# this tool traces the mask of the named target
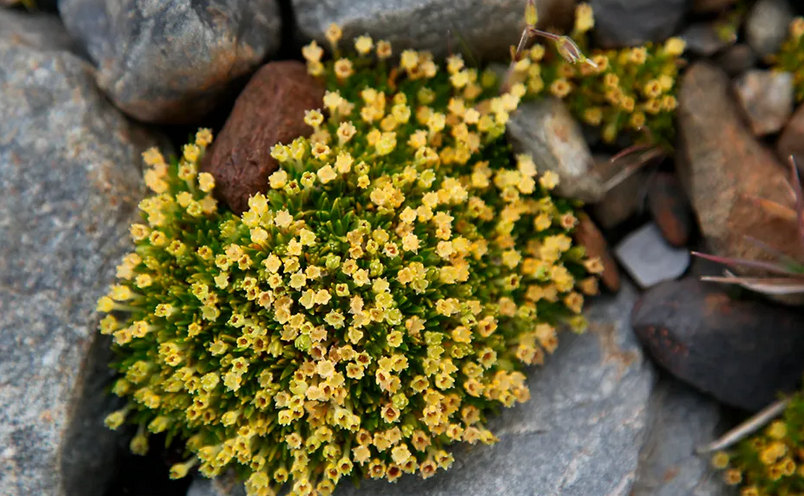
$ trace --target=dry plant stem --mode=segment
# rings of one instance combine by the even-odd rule
[[[779,415],[786,409],[790,402],[790,398],[784,398],[773,403],[744,422],[728,432],[718,439],[707,445],[699,446],[696,450],[696,454],[703,455],[728,448],[741,440],[757,431]]]

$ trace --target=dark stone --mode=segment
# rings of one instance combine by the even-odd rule
[[[674,246],[684,246],[687,242],[693,228],[692,214],[684,192],[674,174],[659,171],[650,182],[647,201],[649,210],[665,239]]]
[[[306,66],[298,61],[271,62],[261,68],[251,79],[236,101],[233,109],[211,150],[204,159],[201,168],[214,176],[216,183],[216,193],[236,214],[248,209],[248,198],[259,191],[264,192],[268,190],[268,178],[278,167],[275,159],[270,155],[271,147],[278,143],[286,144],[300,136],[309,136],[313,129],[304,123],[304,110],[321,108],[324,91],[320,83],[307,73]]]
[[[621,224],[642,210],[646,193],[645,189],[646,181],[649,176],[649,171],[639,170],[627,177],[607,191],[601,200],[590,206],[595,222],[604,229],[611,229]],[[623,164],[619,162],[612,163],[608,157],[595,157],[595,171],[598,171],[599,176],[605,179],[610,179],[623,168]]]
[[[616,263],[609,251],[607,242],[598,228],[590,218],[584,214],[579,215],[579,223],[575,231],[575,241],[585,248],[587,255],[591,258],[598,257],[601,261],[604,267],[604,271],[601,275],[601,280],[604,286],[610,291],[615,292],[619,290],[620,286],[620,278],[618,269]]]
[[[692,10],[697,13],[714,12],[719,12],[737,2],[735,0],[692,0]]]
[[[162,123],[190,123],[212,110],[229,88],[232,81],[251,72],[270,54],[278,48],[281,22],[277,0],[165,0],[161,1],[135,0],[60,0],[59,7],[62,17],[70,33],[81,42],[97,67],[97,83],[124,112],[142,121]]]
[[[633,309],[632,322],[634,330],[652,358],[674,376],[730,406],[752,411],[760,410],[776,399],[778,393],[795,391],[804,371],[804,336],[801,312],[755,300],[732,300],[716,284],[702,282],[695,278],[687,278],[682,280],[663,283],[644,294]]]
[[[752,48],[746,44],[737,44],[727,49],[716,58],[717,63],[721,69],[725,71],[730,76],[735,76],[744,72],[755,66],[757,62],[757,57]]]
[[[798,232],[794,222],[775,216],[756,206],[752,197],[764,198],[792,207],[788,169],[776,160],[775,155],[758,141],[743,121],[737,104],[731,95],[731,84],[726,74],[707,62],[697,62],[687,70],[680,83],[678,116],[679,146],[675,161],[678,176],[687,193],[710,252],[718,256],[768,260],[770,256],[745,237],[751,236],[791,256],[799,256],[801,250]]]
[[[607,48],[639,45],[649,41],[658,42],[664,40],[672,35],[680,23],[687,8],[688,0],[589,0],[595,15],[595,28],[594,33],[596,41],[602,46]]]
[[[141,152],[156,141],[121,115],[95,86],[92,66],[67,51],[38,51],[20,38],[0,33],[0,220],[0,493],[4,495],[103,496],[114,472],[120,436],[103,425],[103,418],[115,408],[117,399],[106,391],[112,372],[106,365],[110,347],[97,331],[96,301],[113,279],[117,262],[130,245],[128,229],[143,191],[140,175]],[[44,22],[32,39],[45,39],[52,22]]]

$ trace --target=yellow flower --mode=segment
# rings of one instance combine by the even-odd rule
[[[667,39],[664,45],[664,50],[668,55],[676,57],[681,55],[684,52],[686,44],[684,40],[680,38],[676,37],[672,37]]]
[[[314,40],[309,44],[302,48],[302,54],[305,59],[309,62],[319,62],[323,54],[323,50]]]
[[[336,47],[338,42],[341,38],[343,34],[341,28],[337,24],[333,23],[327,28],[325,33],[326,39],[330,42],[334,49]]]
[[[350,77],[353,73],[353,69],[351,60],[342,58],[336,61],[334,67],[334,71],[336,76],[340,79],[346,79]]]
[[[391,57],[393,53],[391,44],[387,41],[383,40],[379,40],[377,44],[376,52],[379,59],[383,60],[387,59]]]
[[[366,35],[356,37],[355,44],[355,48],[359,54],[365,56],[370,52],[373,47],[373,41],[370,36]]]
[[[567,80],[562,78],[563,79],[558,79],[553,82],[550,87],[550,90],[553,95],[559,98],[563,98],[569,94],[572,90],[572,86]]]
[[[575,14],[575,30],[579,33],[585,33],[594,27],[594,20],[592,7],[586,3],[581,3],[576,7]]]

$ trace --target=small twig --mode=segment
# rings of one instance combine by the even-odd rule
[[[729,431],[718,439],[709,444],[697,447],[695,453],[702,455],[725,449],[733,445],[749,435],[754,433],[783,412],[790,403],[790,399],[786,398],[775,402],[733,429]]]

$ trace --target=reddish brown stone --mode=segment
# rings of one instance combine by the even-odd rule
[[[772,258],[745,237],[753,237],[791,256],[798,257],[801,249],[795,222],[775,216],[758,207],[752,197],[764,198],[792,207],[792,200],[788,183],[789,171],[776,158],[774,154],[760,143],[742,121],[736,102],[730,95],[730,83],[726,73],[706,62],[698,62],[690,67],[683,78],[679,94],[678,123],[680,144],[676,162],[678,175],[696,214],[699,226],[711,253],[719,256],[766,260]]]
[[[620,281],[619,272],[615,261],[609,251],[607,243],[601,232],[590,218],[586,214],[582,214],[578,217],[580,221],[576,229],[575,234],[576,242],[585,248],[586,252],[589,257],[599,257],[605,269],[601,275],[601,281],[608,290],[615,292],[619,290],[620,286]]]
[[[261,68],[251,79],[236,101],[232,111],[201,167],[213,175],[216,182],[216,193],[236,214],[248,209],[248,198],[258,192],[265,192],[268,187],[268,177],[279,167],[270,154],[271,147],[278,143],[288,143],[300,136],[309,136],[313,130],[303,122],[304,111],[321,107],[324,90],[321,84],[307,73],[305,65],[296,61],[271,62]]]
[[[658,173],[652,180],[649,187],[648,200],[648,207],[664,238],[671,244],[675,246],[684,246],[688,241],[693,225],[692,217],[687,200],[682,189],[675,176],[669,173]]]
[[[792,154],[796,158],[798,167],[800,172],[804,172],[804,105],[800,105],[797,109],[785,127],[776,145],[777,151],[780,157],[783,161],[787,161]]]
[[[804,335],[801,328],[801,314],[795,310],[754,299],[734,300],[723,292],[722,286],[712,283],[701,282],[696,276],[681,280],[662,283],[645,293],[635,305],[630,319],[635,333],[655,362],[679,379],[731,406],[753,411],[759,410],[775,400],[780,392],[795,391],[804,371],[804,362],[800,359],[804,351]]]

